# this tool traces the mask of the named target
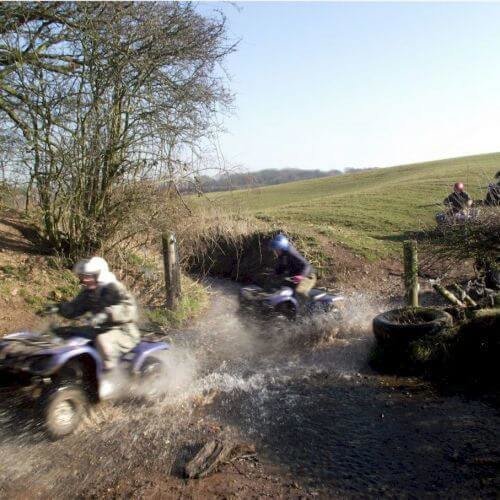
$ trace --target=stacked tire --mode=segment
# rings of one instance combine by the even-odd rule
[[[452,325],[453,321],[452,316],[441,309],[429,307],[418,307],[416,308],[403,308],[391,310],[380,314],[373,319],[373,330],[375,337],[380,344],[399,346],[406,345],[425,336],[439,334]],[[406,320],[411,317],[411,321]]]
[[[429,360],[423,363],[420,356],[416,354],[428,348],[426,346],[439,346],[438,337],[454,324],[451,315],[441,309],[423,308],[405,308],[390,310],[376,316],[373,320],[373,330],[377,343],[371,354],[371,366],[376,370],[387,373],[397,373],[403,375],[416,375],[425,371],[430,367]]]

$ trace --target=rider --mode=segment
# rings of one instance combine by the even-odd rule
[[[137,317],[137,307],[134,299],[124,286],[109,269],[107,262],[101,257],[93,257],[79,261],[72,270],[79,278],[82,288],[81,292],[71,301],[62,303],[58,306],[58,312],[64,317],[70,319],[79,317],[87,313],[91,314],[90,324],[93,328],[96,335],[95,344],[103,360],[105,371],[115,368],[121,355],[133,349],[140,341],[140,333],[136,325]]]
[[[488,185],[488,189],[484,203],[488,206],[500,206],[500,170],[495,174],[496,183],[493,182]]]
[[[465,190],[463,182],[456,182],[453,188],[453,192],[448,197],[444,199],[443,203],[449,209],[452,214],[457,214],[461,212],[466,209],[471,207],[473,202],[471,198]]]
[[[290,278],[295,286],[295,291],[299,299],[303,300],[307,298],[310,291],[315,285],[317,278],[313,267],[293,246],[289,241],[287,237],[282,234],[278,234],[270,241],[270,248],[277,254],[277,264],[275,270],[275,275],[285,278]]]

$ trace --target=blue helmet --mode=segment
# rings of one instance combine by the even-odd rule
[[[271,240],[270,244],[270,248],[273,250],[288,250],[290,246],[290,243],[287,237],[282,234],[278,234]]]

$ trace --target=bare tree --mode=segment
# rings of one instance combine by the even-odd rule
[[[201,144],[217,127],[216,113],[228,106],[231,99],[219,66],[234,47],[226,40],[225,19],[219,15],[210,19],[197,13],[192,4],[155,2],[137,3],[62,3],[49,4],[27,3],[1,4],[0,10],[0,110],[15,128],[24,145],[23,156],[24,174],[35,186],[41,210],[45,238],[56,249],[72,256],[93,251],[123,228],[134,208],[144,202],[144,186],[161,180],[173,182],[190,168],[186,162],[186,151],[197,153]]]

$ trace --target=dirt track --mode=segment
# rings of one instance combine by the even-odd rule
[[[498,487],[499,450],[496,438],[499,432],[497,410],[485,401],[438,395],[429,385],[409,379],[383,378],[370,373],[365,364],[372,336],[366,326],[376,309],[362,296],[353,299],[347,313],[348,323],[339,330],[326,321],[307,326],[297,325],[288,333],[243,327],[235,314],[234,289],[226,284],[216,284],[212,310],[192,331],[174,333],[170,364],[173,368],[160,385],[166,394],[159,400],[131,397],[98,406],[78,434],[53,444],[30,424],[30,414],[13,409],[11,401],[3,401],[0,417],[0,496],[4,498],[135,497],[171,497],[194,498],[221,497],[378,497],[495,497]],[[259,460],[247,459],[225,465],[218,473],[205,479],[186,482],[180,476],[181,468],[205,440],[223,431],[256,444]]]

